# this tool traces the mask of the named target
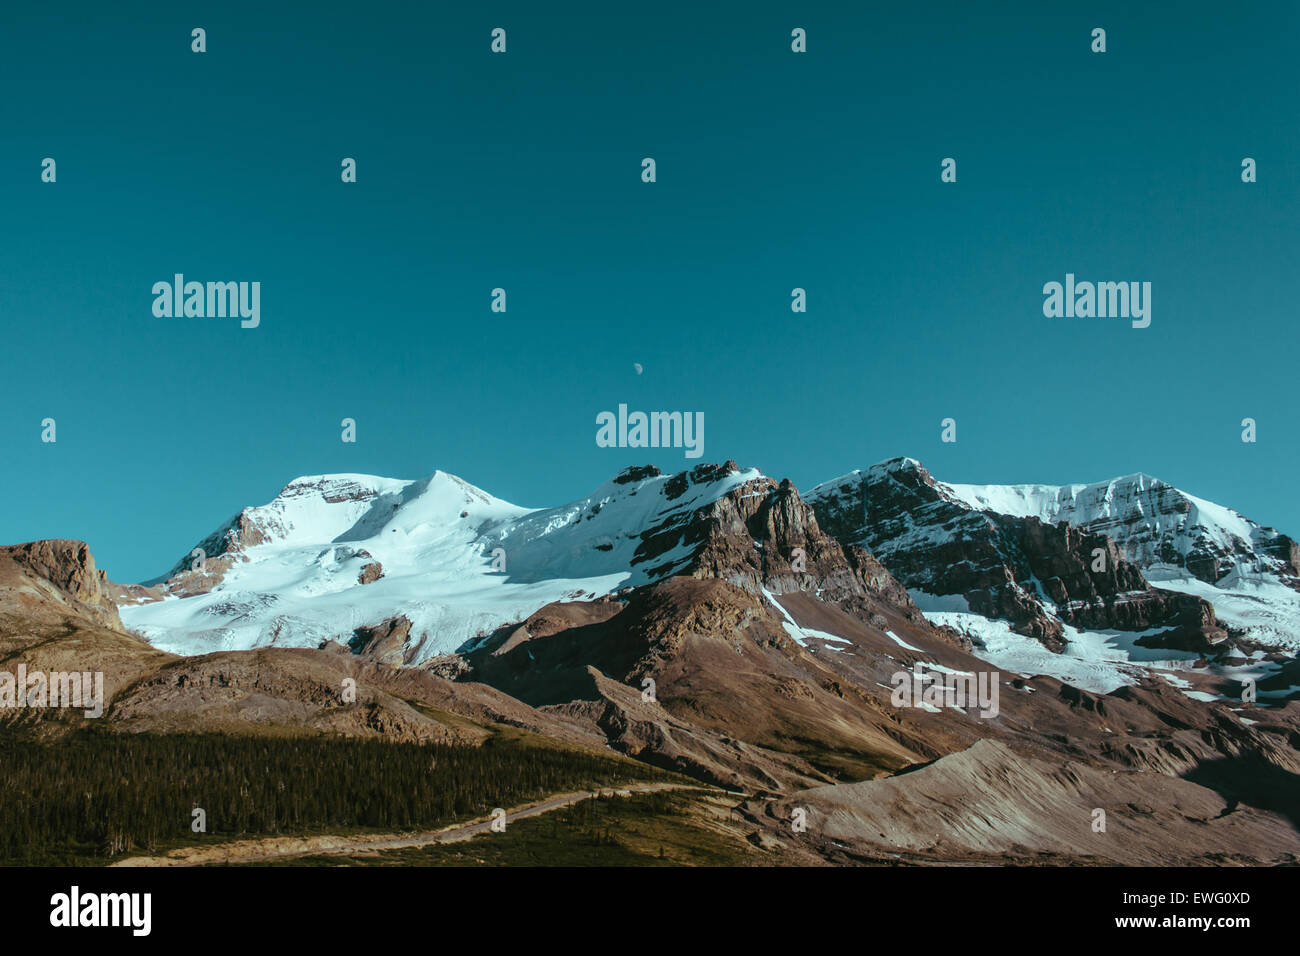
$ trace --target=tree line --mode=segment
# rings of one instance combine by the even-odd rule
[[[605,786],[661,776],[658,772],[584,752],[530,745],[519,739],[496,738],[481,746],[399,743],[376,739],[127,734],[87,730],[53,741],[40,741],[14,730],[0,730],[0,863],[34,865],[105,862],[123,855],[160,852],[180,845],[331,830],[432,828],[558,792]],[[206,832],[195,833],[199,809]]]

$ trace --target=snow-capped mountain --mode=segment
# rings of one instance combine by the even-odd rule
[[[1300,553],[1294,540],[1222,506],[1201,499],[1142,473],[1088,485],[968,485],[938,481],[914,459],[900,458],[820,484],[808,496],[824,526],[839,539],[856,541],[874,552],[933,614],[972,610],[987,618],[1008,620],[1023,632],[1039,637],[1051,630],[1052,620],[1074,627],[1145,632],[1172,622],[1169,603],[1152,598],[1153,591],[1198,599],[1214,607],[1214,621],[1202,621],[1200,629],[1213,642],[1212,625],[1264,646],[1294,651],[1300,647]],[[1106,559],[1096,562],[1099,547]]]
[[[695,511],[745,485],[768,479],[730,463],[669,477],[652,468],[629,469],[581,499],[556,508],[530,509],[507,503],[444,471],[414,482],[361,475],[298,477],[265,506],[247,508],[201,543],[203,568],[195,569],[198,556],[182,558],[158,589],[135,589],[142,602],[121,607],[123,622],[162,649],[188,654],[276,645],[314,647],[328,639],[348,643],[356,630],[400,615],[412,622],[404,662],[417,663],[454,650],[504,624],[524,618],[546,604],[568,598],[608,594],[668,575],[689,561],[701,543],[685,541],[684,528]]]
[[[515,625],[549,604],[613,595],[676,575],[725,579],[776,605],[778,596],[814,585],[819,598],[860,609],[874,601],[965,634],[988,661],[1021,674],[1048,674],[1103,692],[1153,672],[1179,673],[1207,654],[1231,669],[1245,656],[1261,678],[1282,665],[1274,650],[1291,657],[1300,646],[1300,604],[1290,538],[1143,476],[1076,486],[971,486],[939,482],[913,459],[895,459],[819,485],[803,500],[791,485],[728,462],[667,476],[652,467],[628,469],[581,499],[553,508],[520,508],[442,471],[416,482],[357,475],[310,476],[293,480],[267,505],[245,509],[200,543],[203,565],[188,555],[155,587],[129,587],[120,601],[122,623],[164,650],[187,655],[270,646],[315,647],[332,640],[392,663],[421,664],[451,652],[469,653],[505,625]]]
[[[1264,527],[1230,509],[1196,497],[1143,473],[1095,483],[1058,486],[1036,485],[977,485],[937,483],[943,492],[977,510],[1013,516],[1038,518],[1052,525],[1060,521],[1110,536],[1148,576],[1189,577],[1221,587],[1251,580],[1281,581],[1293,587],[1300,586],[1300,548],[1294,540],[1272,528]]]
[[[976,509],[1010,515],[1033,516],[1050,523],[1062,521],[1111,537],[1154,586],[1198,596],[1212,603],[1220,620],[1261,644],[1300,650],[1300,545],[1286,534],[1261,525],[1228,508],[1196,497],[1149,475],[1137,474],[1102,482],[1061,486],[1025,485],[993,486],[947,484],[947,491]]]

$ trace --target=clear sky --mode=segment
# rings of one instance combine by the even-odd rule
[[[597,448],[595,415],[618,407],[705,413],[704,461],[736,460],[803,487],[892,456],[913,455],[946,481],[1068,483],[1143,471],[1300,536],[1295,357],[1300,175],[1298,4],[946,3],[916,5],[717,3],[310,4],[4,3],[0,36],[0,313],[3,317],[0,541],[80,537],[115,580],[141,580],[162,572],[241,506],[264,503],[296,475],[353,471],[414,479],[442,468],[520,505],[554,505],[583,495],[631,462],[690,467],[680,449]],[[1044,317],[1042,286],[1070,272],[1082,279],[1152,282],[1152,324]],[[261,281],[261,327],[246,331],[235,319],[155,318],[151,287],[179,272],[196,281]],[[489,52],[491,28],[507,29],[507,53]],[[957,419],[957,443],[940,443],[940,420]],[[808,53],[790,52],[792,28],[807,29]],[[808,313],[790,312],[792,288],[807,289]],[[1258,420],[1258,443],[1240,441],[1242,418]],[[942,158],[957,159],[957,183],[940,183]],[[191,28],[207,29],[207,53],[191,53]],[[340,182],[342,158],[358,160],[358,182]],[[492,288],[506,288],[508,312],[489,311]],[[1107,29],[1107,53],[1090,52],[1092,28]],[[658,182],[641,182],[642,157],[656,158]],[[342,418],[357,419],[357,443],[340,441]],[[1240,181],[1245,156],[1258,161],[1258,183]],[[57,182],[40,182],[42,158],[57,160]],[[57,443],[41,443],[41,420],[57,420]]]

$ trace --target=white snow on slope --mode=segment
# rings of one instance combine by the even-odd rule
[[[1211,603],[1219,620],[1246,633],[1248,637],[1264,645],[1295,654],[1300,652],[1300,593],[1268,576],[1244,577],[1235,570],[1214,585],[1186,575],[1179,568],[1156,567],[1143,572],[1154,587],[1191,594],[1202,598]]]
[[[1262,644],[1294,654],[1300,650],[1300,591],[1296,590],[1297,578],[1283,557],[1289,546],[1285,536],[1225,507],[1190,494],[1144,473],[1086,484],[1052,485],[1039,484],[989,485],[950,483],[931,478],[940,498],[970,511],[1024,518],[1032,517],[1054,524],[1062,521],[1112,537],[1127,559],[1139,566],[1152,586],[1196,595],[1212,603],[1221,622]],[[936,520],[926,507],[892,517],[887,541],[877,543],[877,555],[888,567],[894,554],[945,543],[953,532],[948,522]],[[845,491],[864,483],[886,488],[905,473],[911,477],[923,467],[914,459],[899,457],[847,474],[813,488],[808,497],[836,502]],[[925,588],[925,581],[914,581],[915,587]]]
[[[452,475],[440,471],[426,479],[407,481],[359,475],[310,476],[294,480],[269,505],[245,510],[242,518],[266,538],[244,546],[242,554],[211,593],[121,607],[122,622],[162,649],[183,654],[272,646],[314,647],[327,637],[345,643],[356,628],[402,614],[413,622],[410,664],[446,653],[505,624],[521,620],[550,602],[579,596],[606,594],[659,577],[691,556],[684,544],[648,562],[633,563],[641,532],[712,501],[761,474],[750,470],[733,472],[711,482],[691,483],[671,502],[663,489],[669,475],[603,485],[588,497],[557,508],[529,510],[498,499]],[[373,560],[382,563],[384,577],[365,586],[356,583],[360,569]],[[505,573],[492,569],[493,553],[498,547],[505,551]]]
[[[1232,510],[1188,494],[1146,474],[1136,474],[1101,482],[1060,486],[1040,485],[974,485],[937,482],[950,496],[976,510],[987,511],[1018,517],[1036,517],[1052,525],[1062,520],[1077,526],[1089,526],[1138,519],[1147,535],[1171,540],[1180,554],[1186,555],[1198,541],[1207,541],[1225,550],[1253,543],[1264,529]],[[1172,498],[1186,503],[1187,511],[1177,511],[1163,505],[1162,498]],[[1130,553],[1128,558],[1142,564],[1151,563],[1151,556]]]
[[[1188,690],[1189,683],[1178,674],[1189,671],[1200,654],[1165,648],[1146,648],[1136,644],[1137,638],[1160,631],[1084,631],[1066,625],[1063,636],[1068,643],[1062,654],[1053,653],[1034,638],[1015,633],[1007,621],[987,618],[969,610],[961,597],[929,595],[919,591],[909,592],[929,622],[952,627],[973,639],[975,655],[1002,670],[1025,677],[1045,675],[1094,693],[1107,693],[1150,676],[1162,677],[1191,697],[1202,692]],[[1247,677],[1260,681],[1277,671],[1278,665],[1262,661],[1238,667],[1217,667],[1213,672],[1237,682]]]
[[[1300,593],[1283,583],[1284,566],[1264,550],[1280,536],[1274,529],[1266,528],[1221,505],[1193,496],[1150,476],[1139,474],[1102,482],[1060,486],[1038,485],[975,485],[936,483],[948,496],[974,509],[1019,517],[1036,517],[1051,524],[1062,521],[1111,535],[1130,560],[1138,564],[1152,586],[1195,595],[1211,602],[1220,620],[1258,642],[1294,652],[1300,649]],[[1185,565],[1189,554],[1222,553],[1227,570],[1213,585],[1190,574]]]
[[[886,635],[902,648],[919,653],[924,653],[919,649],[905,642],[891,630],[886,630]]]
[[[840,650],[834,644],[852,644],[850,640],[824,631],[799,625],[772,593],[765,588],[760,588],[763,595],[777,610],[783,617],[782,625],[788,635],[800,646],[809,650],[816,650],[808,644],[808,638],[815,638],[827,643],[832,650]]]

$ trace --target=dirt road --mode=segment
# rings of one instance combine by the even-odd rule
[[[304,837],[275,837],[177,849],[163,856],[126,858],[110,865],[115,866],[197,866],[213,864],[257,862],[307,855],[341,855],[418,847],[433,844],[463,841],[491,831],[491,817],[431,831],[365,835],[324,835]],[[705,789],[683,784],[651,783],[594,791],[582,791],[553,796],[539,802],[508,810],[506,814],[507,825],[512,821],[540,815],[604,794],[622,796],[666,790]]]

